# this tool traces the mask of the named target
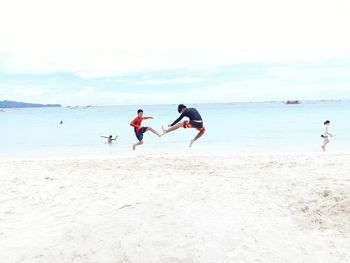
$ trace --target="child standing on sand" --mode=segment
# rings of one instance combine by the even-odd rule
[[[327,119],[324,123],[324,130],[322,135],[321,136],[323,139],[323,145],[321,147],[324,153],[326,149],[326,145],[331,141],[329,141],[329,137],[333,137],[333,135],[329,133],[329,129],[330,121],[328,120]]]
[[[161,137],[161,135],[151,127],[141,127],[141,124],[143,120],[150,119],[155,119],[152,117],[143,117],[143,110],[141,109],[140,108],[137,112],[138,115],[137,116],[130,124],[130,126],[133,126],[136,137],[137,138],[139,142],[133,144],[133,150],[135,150],[137,146],[142,145],[143,143],[143,134],[148,131],[149,131],[155,134],[159,137]]]

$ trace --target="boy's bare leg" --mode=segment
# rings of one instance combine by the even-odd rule
[[[190,143],[189,147],[191,147],[193,143],[201,137],[202,137],[205,132],[205,129],[201,131],[196,135],[196,137],[190,141]]]
[[[321,147],[323,151],[324,153],[326,149],[326,146],[329,142],[329,140],[327,139],[325,139],[323,145]]]
[[[136,148],[136,147],[143,144],[143,141],[139,141],[138,143],[133,144],[133,147],[132,147],[134,151]]]
[[[182,128],[183,126],[183,122],[181,122],[177,124],[173,126],[172,125],[169,129],[165,129],[163,125],[162,128],[163,132],[162,136],[163,135],[167,133],[171,132],[178,129],[178,128]]]
[[[149,131],[155,134],[159,137],[161,137],[161,135],[156,131],[152,128],[149,127],[148,126],[147,131]]]

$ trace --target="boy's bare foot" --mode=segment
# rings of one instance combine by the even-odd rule
[[[192,139],[190,142],[189,147],[192,147],[192,143],[193,144],[195,140]]]
[[[132,148],[135,152],[136,147],[136,143],[135,145],[134,143]]]
[[[163,136],[166,132],[166,130],[163,125],[162,128],[163,134],[162,134]]]

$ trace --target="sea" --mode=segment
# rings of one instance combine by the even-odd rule
[[[198,131],[194,129],[179,129],[160,138],[149,132],[144,135],[144,145],[137,148],[136,153],[132,149],[132,144],[137,142],[133,129],[129,123],[136,117],[136,113],[139,108],[144,109],[144,116],[151,116],[155,119],[143,121],[143,126],[151,127],[160,132],[162,125],[166,126],[174,121],[179,115],[177,111],[177,105],[156,105],[81,107],[6,109],[0,110],[0,158],[19,158],[23,159],[42,158],[118,158],[118,156],[152,154],[193,154],[280,153],[320,152],[322,140],[320,136],[323,130],[323,123],[326,119],[331,121],[330,132],[336,135],[331,141],[328,148],[328,152],[350,152],[350,101],[310,101],[299,104],[290,105],[280,102],[206,104],[186,105],[196,108],[202,116],[206,130],[206,134],[189,149],[188,144]],[[99,136],[118,135],[117,142],[109,144]]]

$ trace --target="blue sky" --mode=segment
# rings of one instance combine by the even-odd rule
[[[343,0],[295,1],[259,0],[235,1],[216,0],[200,1],[162,1],[158,0],[142,1],[67,1],[34,0],[27,3],[15,0],[0,4],[0,31],[3,37],[0,46],[0,99],[71,105],[92,105],[219,102],[284,100],[291,99],[350,99],[350,38],[347,32],[350,21],[350,2]]]

